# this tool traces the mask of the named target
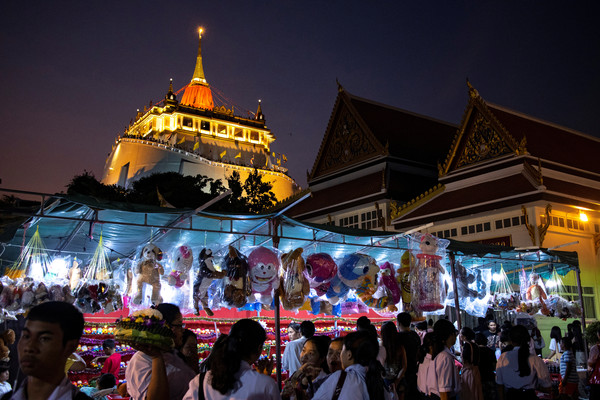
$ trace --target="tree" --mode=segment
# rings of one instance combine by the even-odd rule
[[[276,195],[271,191],[272,187],[272,184],[268,182],[263,182],[261,173],[260,175],[255,167],[253,172],[247,178],[243,186],[246,196],[246,205],[249,212],[254,213],[259,213],[264,211],[273,206],[276,201]]]
[[[85,170],[82,174],[74,176],[70,183],[66,185],[68,195],[79,194],[110,201],[127,201],[128,191],[116,185],[106,185],[99,182],[91,172]]]

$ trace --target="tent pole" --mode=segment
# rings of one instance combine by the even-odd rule
[[[276,351],[276,373],[278,386],[281,390],[282,386],[282,377],[281,350],[281,340],[280,317],[280,306],[279,289],[277,289],[274,298],[275,320],[275,329]],[[276,218],[271,219],[271,227],[273,246],[274,248],[278,249],[280,239],[278,235],[279,217],[274,217]]]
[[[452,277],[453,287],[455,307],[456,318],[459,332],[461,330],[462,326],[460,314],[459,297],[457,286],[457,282],[455,266],[455,253],[451,251],[450,256],[451,271]]]
[[[578,265],[575,269],[575,271],[577,282],[579,301],[581,309],[581,317],[583,340],[584,340],[583,347],[586,361],[588,359],[588,355],[587,342],[585,338],[586,321],[585,320],[585,312],[583,298],[583,294],[580,275],[580,269]]]

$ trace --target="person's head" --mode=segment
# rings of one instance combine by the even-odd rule
[[[289,341],[295,340],[301,338],[302,336],[301,332],[300,331],[300,324],[299,324],[295,322],[291,322],[289,325],[287,330],[288,334]]]
[[[371,325],[371,322],[369,318],[365,316],[361,316],[361,317],[357,319],[356,325],[357,331],[364,331],[368,330]]]
[[[531,369],[528,360],[530,355],[529,350],[530,335],[526,327],[522,325],[516,325],[510,329],[509,333],[511,342],[513,346],[519,347],[518,352],[518,356],[519,376],[523,377],[531,375]]]
[[[429,328],[428,327],[427,321],[424,320],[419,322],[415,325],[416,330],[421,331],[425,331]]]
[[[484,334],[480,333],[476,333],[474,342],[480,346],[487,346],[487,339]]]
[[[313,336],[305,342],[300,355],[300,360],[303,366],[306,364],[324,369],[326,373],[330,373],[327,364],[327,355],[330,342],[330,338],[326,336]]]
[[[401,331],[405,330],[409,330],[412,319],[409,313],[407,312],[402,312],[397,315],[398,329]]]
[[[461,344],[465,342],[473,342],[475,338],[475,333],[471,328],[467,327],[462,327],[460,331],[459,338]]]
[[[105,353],[105,354],[110,355],[114,353],[116,349],[116,344],[114,340],[112,339],[105,339],[102,344],[103,349]]]
[[[351,365],[356,364],[367,367],[367,372],[365,378],[368,393],[370,399],[377,400],[384,399],[384,383],[382,375],[385,371],[377,359],[379,348],[377,341],[373,339],[372,335],[364,331],[358,331],[350,333],[344,337],[344,343],[341,354],[341,359],[342,365],[345,369]]]
[[[195,333],[189,329],[185,329],[182,336],[182,345],[179,351],[186,357],[193,357],[197,356],[198,352],[197,347],[197,338]]]
[[[427,354],[433,355],[435,346],[435,334],[432,332],[427,332],[423,338],[422,343],[417,352],[417,359],[419,363],[423,363],[424,360]]]
[[[0,361],[0,382],[6,382],[9,378],[9,362],[7,361]]]
[[[236,382],[235,374],[239,371],[242,360],[251,365],[257,360],[262,352],[263,346],[266,339],[266,333],[263,327],[256,321],[249,319],[240,319],[232,327],[229,333],[220,344],[218,347],[214,346],[211,354],[210,369],[212,376],[211,386],[222,394],[226,393],[233,388]]]
[[[428,318],[428,323],[427,323],[429,328],[432,328],[434,323],[432,318],[430,318],[429,320]]]
[[[462,353],[461,352],[463,363],[468,365],[477,366],[479,365],[479,359],[480,355],[478,345],[470,341],[463,342]]]
[[[72,305],[64,302],[46,302],[32,308],[27,316],[23,330],[17,346],[20,366],[22,371],[29,376],[43,380],[53,380],[59,375],[63,375],[67,359],[76,349],[84,328],[84,319],[82,313]]]
[[[356,332],[352,332],[344,337],[344,343],[341,354],[341,362],[344,369],[351,365],[356,364],[367,366],[374,360],[376,360],[379,350],[377,342],[373,340],[371,335],[365,331],[358,331]]]
[[[183,323],[183,316],[178,306],[168,303],[162,303],[156,306],[156,308],[163,316],[163,318],[169,326],[173,332],[174,337],[173,338],[176,348],[180,348],[182,344],[182,337],[185,325]]]
[[[343,346],[343,338],[339,337],[332,340],[329,346],[327,354],[327,364],[330,372],[332,373],[342,369],[341,360],[341,353]]]
[[[510,333],[512,329],[513,328],[509,329],[502,330],[499,336],[500,346],[501,349],[504,349],[511,344],[514,345],[511,340]]]
[[[435,335],[436,345],[437,345],[434,353],[437,355],[440,352],[446,347],[451,347],[455,344],[458,333],[453,323],[446,319],[440,319],[434,324],[433,328],[433,332]]]
[[[300,325],[300,330],[303,337],[309,338],[313,336],[315,332],[315,326],[313,322],[308,320],[304,320]]]
[[[550,337],[558,342],[559,342],[562,337],[561,331],[560,327],[556,326],[553,326],[551,329]]]
[[[107,389],[112,388],[117,385],[116,384],[116,378],[113,374],[108,373],[101,375],[98,379],[96,385],[99,390]]]
[[[561,338],[560,345],[562,350],[564,351],[571,350],[572,348],[572,343],[571,339],[567,336]]]
[[[490,320],[487,325],[488,327],[489,332],[494,333],[497,331],[497,324],[495,320]]]
[[[537,326],[534,326],[531,331],[531,337],[535,337],[537,338],[541,337],[541,333]]]
[[[481,328],[485,328],[487,324],[485,317],[478,317],[478,327]]]

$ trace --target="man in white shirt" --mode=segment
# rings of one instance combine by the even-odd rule
[[[133,356],[129,362],[126,371],[127,390],[133,400],[145,400],[151,388],[151,382],[153,374],[153,369],[158,366],[162,369],[164,366],[168,383],[168,398],[171,400],[181,400],[184,396],[187,390],[189,382],[194,378],[195,372],[187,365],[183,359],[176,355],[176,351],[162,352],[158,353],[154,350],[149,352],[138,351]],[[171,328],[174,334],[174,340],[176,345],[180,343],[183,329],[183,317],[178,307],[175,305],[167,303],[161,303],[155,308],[163,314],[163,318]]]
[[[65,373],[65,367],[68,357],[76,350],[83,331],[84,323],[83,314],[72,305],[64,302],[45,302],[31,309],[28,315],[17,347],[21,371],[28,376],[21,386],[11,398],[17,400],[54,400],[91,399],[80,391],[72,385]]]
[[[315,327],[312,321],[303,321],[300,325],[300,329],[302,337],[299,339],[288,342],[284,351],[282,362],[282,369],[288,371],[290,377],[301,365],[300,358],[300,354],[306,340],[314,335],[315,331]]]

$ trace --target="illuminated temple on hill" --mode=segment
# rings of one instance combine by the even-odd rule
[[[212,91],[204,76],[201,52],[201,43],[199,43],[197,59],[191,82],[183,90],[183,97],[178,101],[171,82],[164,100],[137,113],[135,120],[116,141],[106,161],[102,182],[106,184],[117,184],[126,188],[133,181],[150,174],[164,172],[178,172],[184,175],[204,175],[214,179],[220,179],[227,186],[226,178],[236,171],[241,175],[242,183],[255,168],[265,181],[273,185],[272,190],[280,201],[292,195],[300,189],[281,164],[286,161],[285,155],[276,156],[269,148],[276,138],[267,127],[260,103],[255,115],[246,117],[235,115],[233,107],[215,105]]]

